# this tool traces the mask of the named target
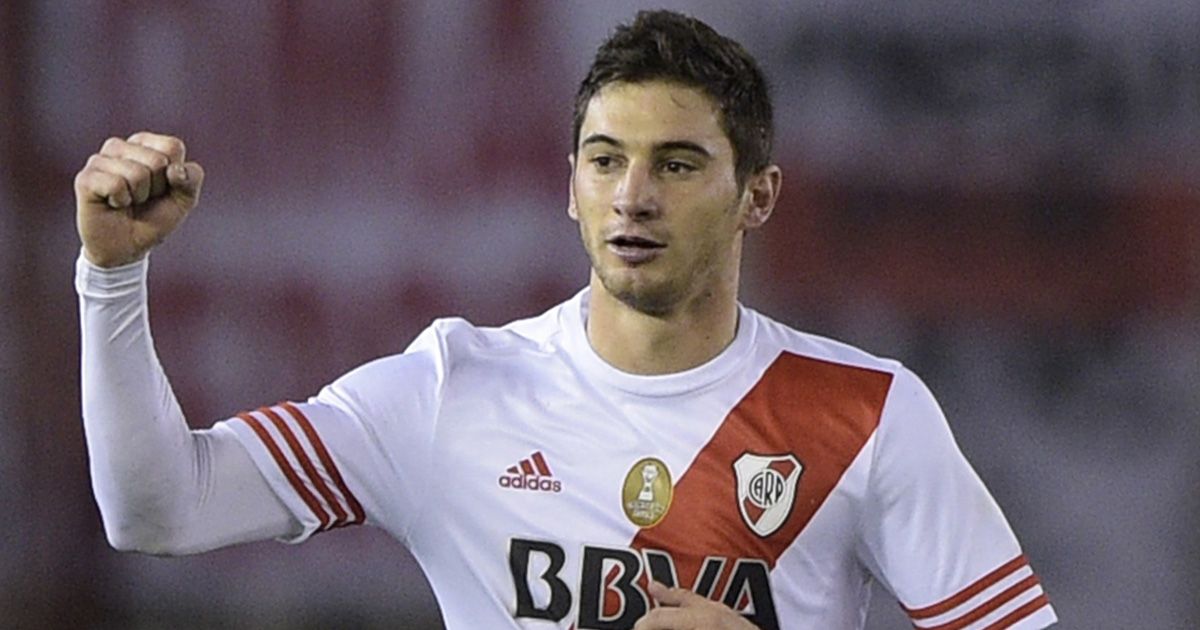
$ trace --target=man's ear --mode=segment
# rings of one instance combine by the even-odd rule
[[[747,230],[754,229],[762,226],[768,220],[774,209],[779,195],[782,181],[781,169],[776,165],[769,165],[747,179],[744,194],[749,197],[747,206],[742,221],[742,227]]]
[[[568,199],[567,214],[572,219],[578,221],[578,212],[577,208],[574,188],[575,166],[575,155],[572,153],[567,156],[570,166],[570,170],[568,188]]]

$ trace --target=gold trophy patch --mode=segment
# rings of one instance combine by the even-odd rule
[[[670,473],[665,464],[657,458],[647,457],[636,462],[627,474],[622,487],[622,506],[627,517],[632,522],[641,527],[649,528],[658,524],[670,508],[673,492],[673,486]]]

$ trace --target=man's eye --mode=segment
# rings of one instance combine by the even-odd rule
[[[592,159],[592,163],[596,166],[600,168],[607,168],[611,166],[613,162],[613,158],[609,156],[597,156]]]
[[[666,161],[663,167],[667,172],[675,174],[683,174],[692,172],[696,170],[696,168],[690,164],[675,160]]]

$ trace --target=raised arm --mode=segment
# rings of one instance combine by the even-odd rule
[[[110,138],[77,175],[74,184],[82,252],[77,264],[76,287],[79,295],[82,342],[82,408],[93,487],[109,541],[117,549],[160,554],[192,553],[241,542],[293,535],[302,529],[260,475],[251,459],[230,431],[190,431],[155,353],[148,323],[146,281],[148,251],[175,230],[197,203],[205,172],[197,163],[185,161],[185,145],[177,138],[142,132],[125,139]]]

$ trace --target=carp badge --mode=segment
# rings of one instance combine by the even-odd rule
[[[746,452],[732,464],[736,475],[738,507],[745,523],[758,536],[767,537],[779,529],[791,514],[795,499],[798,482],[804,467],[791,453],[780,455],[760,455]]]

